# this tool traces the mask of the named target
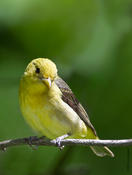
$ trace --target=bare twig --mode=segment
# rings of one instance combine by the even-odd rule
[[[70,145],[78,146],[76,145],[89,146],[94,146],[92,145],[101,146],[131,146],[132,144],[132,139],[116,140],[101,140],[85,139],[65,139],[60,141],[61,146],[65,146],[67,145],[72,146]],[[50,140],[44,137],[41,137],[39,138],[35,136],[31,136],[33,137],[25,138],[21,138],[8,140],[2,141],[0,143],[0,150],[4,150],[8,147],[24,145],[29,145],[46,146],[57,146],[57,140]]]

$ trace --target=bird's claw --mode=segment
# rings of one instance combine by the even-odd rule
[[[58,148],[61,150],[64,148],[64,145],[61,145],[61,141],[66,138],[70,136],[70,133],[63,135],[55,139],[55,142]]]
[[[64,145],[61,145],[61,140],[63,140],[59,137],[55,139],[56,144],[59,149],[62,150],[64,147]]]
[[[28,145],[33,149],[31,150],[37,150],[38,146],[37,145],[33,145],[33,141],[39,138],[36,137],[38,136],[30,136],[28,140],[27,141]]]

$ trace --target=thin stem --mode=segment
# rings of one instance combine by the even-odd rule
[[[67,145],[72,146],[70,145],[78,146],[76,145],[93,146],[114,146],[118,147],[119,146],[131,146],[132,144],[132,139],[115,140],[102,140],[86,139],[62,139],[64,140],[60,140],[60,142],[61,146],[65,146]],[[41,137],[39,138],[35,136],[34,136],[27,138],[23,138],[13,139],[2,141],[0,143],[0,150],[4,150],[8,147],[24,145],[30,145],[45,146],[57,146],[56,141],[57,140],[50,140],[44,137]]]

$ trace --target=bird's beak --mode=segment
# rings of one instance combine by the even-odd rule
[[[42,78],[42,82],[44,82],[48,87],[49,89],[51,87],[52,83],[51,84],[51,80],[48,76],[48,78]]]

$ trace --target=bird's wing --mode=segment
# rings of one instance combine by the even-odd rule
[[[89,119],[88,115],[81,104],[80,103],[76,98],[72,91],[65,81],[63,80],[59,77],[58,77],[55,79],[55,83],[61,91],[62,93],[62,100],[66,103],[78,114],[81,119],[87,126],[91,128],[95,135],[97,135],[95,130]]]

